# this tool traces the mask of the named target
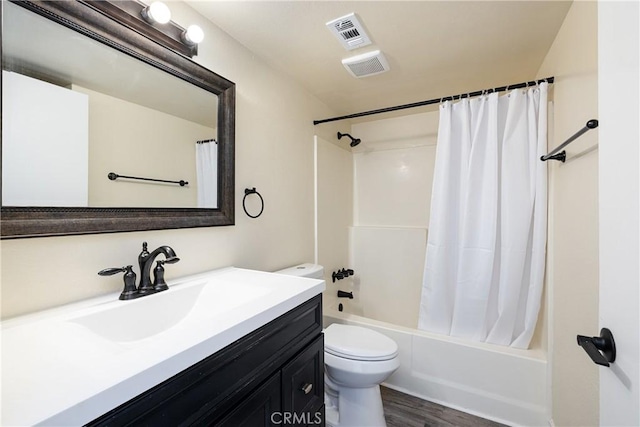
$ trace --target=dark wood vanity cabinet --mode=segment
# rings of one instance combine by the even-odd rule
[[[212,419],[212,424],[227,427],[247,426],[314,425],[324,425],[324,417],[323,340],[321,336],[291,360],[277,373],[270,378],[246,400],[236,407],[233,411],[218,422]]]
[[[91,422],[88,426],[170,426],[197,426],[210,425],[236,427],[247,426],[324,425],[324,344],[322,330],[322,297],[318,295],[196,364]]]

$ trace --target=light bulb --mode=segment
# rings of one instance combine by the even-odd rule
[[[204,37],[204,33],[202,29],[197,25],[190,25],[187,29],[184,34],[184,39],[189,43],[193,44],[197,44],[203,41]]]
[[[155,22],[161,24],[165,24],[169,22],[171,18],[171,13],[167,5],[159,1],[155,1],[148,6],[142,10],[142,14],[143,18],[149,22]]]

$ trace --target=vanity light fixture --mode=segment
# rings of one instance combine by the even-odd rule
[[[168,23],[171,19],[171,13],[169,7],[165,4],[159,1],[154,1],[148,6],[141,10],[141,15],[147,22],[152,23],[164,24]]]
[[[189,26],[182,34],[182,38],[185,43],[192,45],[198,44],[203,41],[204,37],[204,33],[201,27],[195,24]]]

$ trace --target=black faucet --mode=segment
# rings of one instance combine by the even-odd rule
[[[341,280],[345,278],[347,278],[352,275],[354,275],[354,271],[355,270],[342,268],[343,269],[332,273],[332,282],[334,282],[337,280]]]
[[[119,298],[121,300],[128,300],[137,298],[141,296],[138,292],[136,286],[136,275],[132,269],[133,265],[130,265],[119,268],[110,268],[104,269],[98,272],[98,275],[104,276],[108,276],[116,274],[121,272],[125,273],[124,276],[124,288]]]
[[[141,276],[138,288],[138,293],[144,295],[162,291],[169,288],[164,280],[164,271],[163,264],[172,264],[181,260],[176,255],[173,249],[168,246],[161,246],[150,253],[147,250],[147,242],[143,242],[142,251],[138,258]],[[162,261],[158,261],[156,268],[154,270],[154,281],[152,285],[150,278],[151,267],[156,257],[161,253],[164,254],[166,259]]]
[[[332,275],[332,282],[336,283],[334,282],[337,280],[341,280],[345,277],[341,271],[339,269],[337,272],[333,272]]]
[[[337,293],[338,298],[347,298],[352,299],[354,298],[353,293],[354,292],[348,292],[340,290],[338,290]]]

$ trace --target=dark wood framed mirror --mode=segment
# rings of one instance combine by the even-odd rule
[[[0,232],[3,239],[15,238],[120,232],[233,225],[235,216],[234,205],[235,84],[210,70],[198,64],[172,48],[163,46],[161,40],[154,39],[153,32],[147,33],[134,29],[126,12],[121,10],[124,2],[59,0],[55,1],[11,1],[11,3],[64,27],[71,29],[76,33],[114,49],[129,58],[133,58],[191,86],[197,87],[217,97],[216,115],[217,167],[217,203],[215,208],[185,207],[158,207],[154,205],[140,206],[114,203],[107,205],[68,206],[26,205],[17,206],[10,203],[3,203],[0,221]],[[105,13],[105,9],[111,9],[117,13]],[[157,169],[162,169],[164,165],[157,165]],[[3,41],[5,27],[3,22]]]

